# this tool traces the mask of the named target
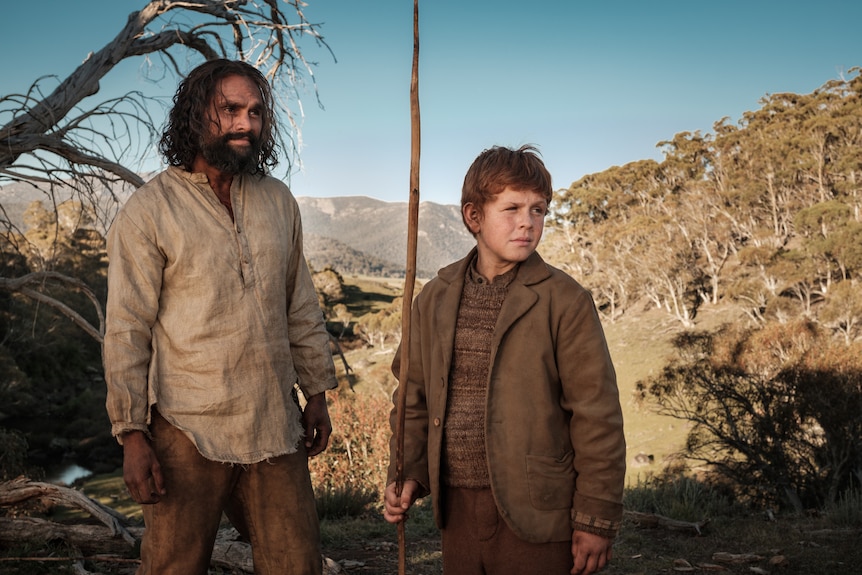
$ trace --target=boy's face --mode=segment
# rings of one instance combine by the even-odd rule
[[[508,187],[485,204],[481,211],[471,203],[465,204],[463,208],[465,219],[477,240],[478,258],[477,265],[479,273],[489,280],[510,270],[518,263],[524,261],[535,251],[543,233],[544,219],[547,213],[547,203],[544,197],[538,192],[514,189]]]

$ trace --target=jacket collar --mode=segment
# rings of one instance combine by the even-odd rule
[[[519,283],[528,286],[536,284],[550,277],[551,273],[547,265],[537,252],[533,252],[525,261],[520,264],[520,268],[512,284]],[[448,284],[462,284],[469,265],[471,261],[475,256],[477,251],[475,246],[466,257],[443,268],[438,272],[438,276]]]

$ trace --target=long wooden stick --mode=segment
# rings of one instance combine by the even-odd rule
[[[404,479],[404,435],[406,400],[405,388],[409,372],[411,316],[416,271],[418,226],[419,194],[420,121],[418,90],[419,37],[418,13],[418,0],[414,0],[413,21],[414,44],[410,88],[411,136],[410,185],[408,212],[407,260],[402,303],[402,321],[401,360],[399,372],[399,383],[396,404],[396,493],[400,497],[403,489]],[[398,575],[406,575],[406,550],[405,521],[398,523],[399,555]]]

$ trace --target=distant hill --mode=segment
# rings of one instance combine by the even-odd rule
[[[297,197],[303,220],[306,257],[314,270],[330,267],[343,274],[353,274],[396,277],[405,275],[406,261],[408,204],[404,202],[386,202],[362,196],[327,198]],[[420,206],[417,251],[417,276],[421,278],[433,277],[439,268],[465,255],[476,242],[462,224],[458,206],[422,202]],[[33,200],[47,201],[47,194],[26,184],[15,183],[0,188],[0,205],[5,212],[6,219],[16,226],[21,226],[24,212]],[[59,196],[69,197],[67,191]]]
[[[316,270],[328,264],[341,273],[366,273],[349,267],[349,261],[343,261],[343,268],[336,263],[338,257],[345,259],[346,254],[338,254],[333,244],[323,245],[317,239],[311,240],[312,235],[336,240],[344,246],[372,257],[373,266],[396,271],[396,275],[403,275],[406,262],[408,204],[404,202],[386,202],[362,196],[322,198],[301,197],[297,198],[302,214],[304,230],[309,237],[306,241],[307,258]],[[432,277],[439,268],[465,255],[476,242],[464,227],[458,206],[421,202],[419,212],[419,226],[417,242],[417,276]],[[367,275],[393,275],[388,272]]]
[[[306,258],[312,270],[317,271],[330,267],[344,276],[355,275],[372,276],[393,278],[405,276],[405,262],[397,263],[384,261],[365,252],[359,251],[336,239],[305,231],[304,236],[304,248]]]

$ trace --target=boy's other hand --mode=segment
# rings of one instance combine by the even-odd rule
[[[575,563],[570,575],[590,575],[597,572],[606,566],[612,557],[612,540],[598,535],[582,531],[574,530],[572,537],[572,554]]]
[[[417,481],[409,479],[404,482],[400,499],[396,493],[396,484],[393,482],[386,487],[384,495],[384,519],[391,523],[397,523],[404,521],[408,518],[407,512],[415,500],[419,489],[419,485]]]

